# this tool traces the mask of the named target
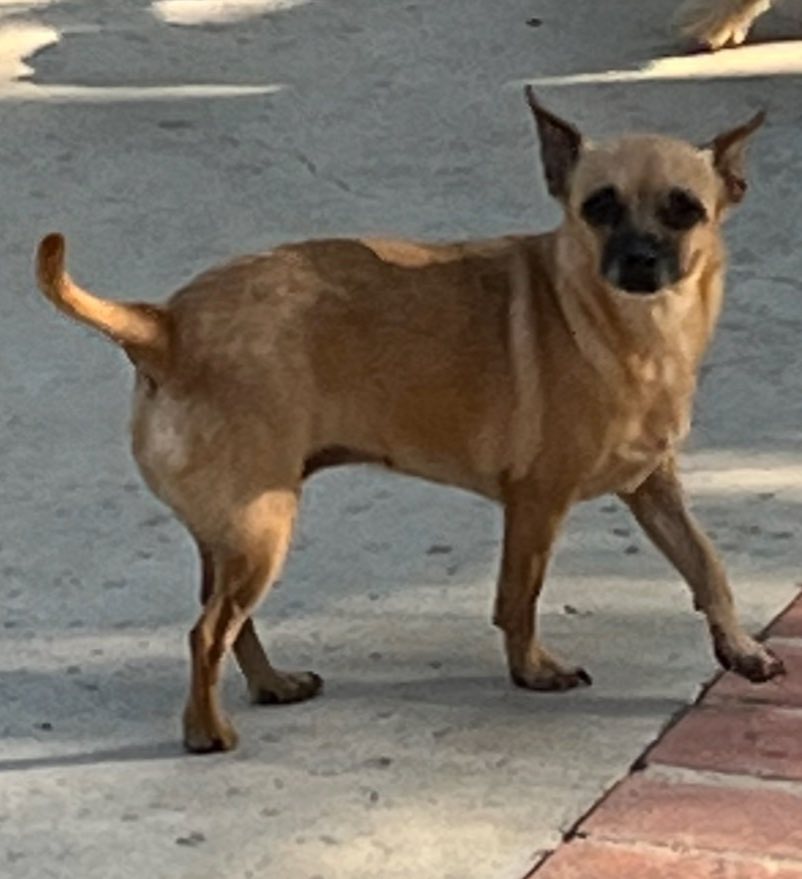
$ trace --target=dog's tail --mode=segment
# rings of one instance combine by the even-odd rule
[[[65,268],[65,240],[61,234],[50,234],[40,242],[37,253],[36,266],[38,285],[47,298],[60,310],[72,317],[99,330],[123,348],[135,364],[157,379],[168,366],[170,351],[170,327],[167,313],[158,306],[142,303],[125,303],[102,299],[81,288],[70,277]]]

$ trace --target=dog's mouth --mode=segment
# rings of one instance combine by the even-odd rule
[[[614,287],[626,293],[637,295],[645,295],[654,294],[677,283],[682,278],[676,248],[653,235],[626,231],[622,233],[614,234],[609,238],[603,252],[601,271],[604,278]]]

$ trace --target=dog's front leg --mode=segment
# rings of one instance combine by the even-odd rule
[[[504,544],[493,622],[503,631],[509,671],[515,685],[534,690],[566,690],[581,684],[591,684],[591,678],[582,668],[565,668],[539,644],[536,637],[536,605],[543,583],[552,545],[570,504],[569,498],[556,498],[543,491],[531,492],[527,486],[511,490],[506,500]]]
[[[769,649],[757,642],[744,631],[739,621],[724,567],[711,542],[696,523],[686,506],[674,461],[670,459],[662,465],[633,493],[620,495],[630,508],[647,535],[684,577],[693,592],[695,608],[705,614],[712,638],[716,657],[724,668],[730,669],[755,682],[765,681],[784,672],[783,664]]]

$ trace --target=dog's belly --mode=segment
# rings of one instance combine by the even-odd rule
[[[332,444],[323,446],[308,454],[304,462],[302,475],[305,479],[324,469],[352,464],[366,464],[379,466],[389,471],[464,490],[497,500],[500,496],[500,478],[495,470],[482,470],[455,459],[436,460],[433,456],[410,449],[398,449],[382,451],[367,451],[357,445]]]
[[[456,462],[439,462],[415,460],[409,460],[405,461],[401,460],[391,468],[402,474],[421,478],[428,481],[474,493],[492,500],[499,500],[501,496],[501,491],[499,474],[472,471],[467,467],[462,467]]]

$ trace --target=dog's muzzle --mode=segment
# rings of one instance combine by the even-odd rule
[[[608,240],[604,250],[602,262],[602,274],[611,285],[626,292],[636,294],[649,294],[676,283],[680,278],[679,264],[675,248],[654,235],[646,233],[638,233],[627,230],[612,235]]]

